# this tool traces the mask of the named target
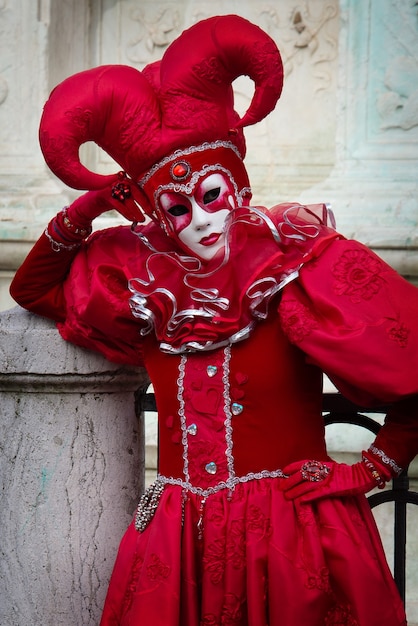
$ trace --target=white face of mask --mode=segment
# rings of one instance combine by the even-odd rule
[[[189,195],[172,191],[162,193],[159,199],[160,205],[172,226],[174,237],[185,250],[206,261],[212,259],[219,250],[223,247],[225,242],[224,231],[224,223],[231,209],[236,207],[234,189],[230,180],[223,173],[215,173],[209,175],[198,182],[193,191],[193,195]]]

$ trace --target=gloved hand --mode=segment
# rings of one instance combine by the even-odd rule
[[[370,453],[363,453],[363,460],[353,465],[349,465],[335,462],[301,461],[293,463],[284,468],[283,472],[290,477],[282,481],[282,488],[286,499],[291,500],[297,499],[301,502],[310,502],[321,498],[351,495],[364,494],[376,487],[383,488],[386,481],[391,478],[390,471],[376,460],[370,458]]]
[[[127,219],[132,222],[144,222],[144,216],[138,204],[141,200],[141,192],[133,182],[128,178],[124,172],[119,172],[119,178],[115,183],[100,190],[89,191],[78,198],[55,217],[54,231],[64,239],[72,241],[84,238],[91,232],[91,224],[94,219],[106,211],[116,210]]]

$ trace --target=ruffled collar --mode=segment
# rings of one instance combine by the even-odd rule
[[[226,225],[226,246],[215,258],[205,264],[195,257],[185,256],[163,232],[156,224],[150,224],[133,232],[138,236],[142,250],[141,259],[145,259],[139,274],[137,265],[125,268],[129,279],[131,315],[143,321],[142,335],[154,332],[162,350],[169,353],[209,350],[247,338],[257,322],[267,317],[271,301],[286,284],[297,277],[301,266],[319,254],[329,241],[338,236],[334,229],[328,226],[328,212],[325,205],[304,206],[292,204],[281,204],[269,210],[262,207],[242,207],[232,211]]]

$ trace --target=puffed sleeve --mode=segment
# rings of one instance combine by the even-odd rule
[[[394,404],[374,444],[375,452],[392,464],[393,470],[405,467],[418,452],[418,290],[404,279],[370,250],[358,242],[340,239],[331,243],[318,258],[302,267],[299,277],[284,289],[279,307],[281,323],[290,341],[305,353],[309,362],[316,364],[326,373],[342,394],[360,406]]]
[[[98,351],[111,361],[135,365],[143,365],[142,354],[141,321],[133,318],[129,304],[128,273],[127,266],[133,262],[137,264],[141,262],[136,238],[127,227],[117,227],[95,233],[79,252],[72,263],[70,271],[64,285],[64,297],[66,304],[66,319],[57,323],[58,329],[63,338],[82,347]]]
[[[58,329],[63,338],[79,346],[99,352],[112,361],[124,364],[142,365],[142,354],[141,321],[133,318],[129,305],[128,273],[127,264],[141,264],[141,254],[138,248],[138,238],[133,235],[129,227],[116,227],[94,233],[89,239],[79,245],[54,247],[44,233],[17,272],[11,287],[11,294],[20,305],[35,313],[48,317],[57,322]]]
[[[66,315],[66,304],[64,298],[63,285],[72,263],[80,248],[80,244],[74,243],[67,245],[51,241],[47,228],[35,244],[22,264],[18,269],[11,283],[10,294],[19,305],[33,313],[58,321],[64,320]]]

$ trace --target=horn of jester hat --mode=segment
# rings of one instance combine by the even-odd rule
[[[55,175],[72,188],[88,190],[100,189],[116,181],[118,175],[104,175],[91,171],[80,162],[79,149],[84,142],[93,141],[112,157],[135,182],[147,180],[146,196],[151,204],[153,192],[148,172],[159,163],[177,151],[199,145],[199,162],[204,144],[222,143],[222,150],[230,150],[233,175],[237,153],[241,164],[235,172],[235,177],[242,180],[241,187],[248,182],[242,160],[245,155],[244,127],[259,122],[273,110],[281,93],[283,81],[283,68],[279,50],[270,36],[257,26],[237,15],[225,15],[202,20],[183,32],[167,49],[161,60],[149,65],[142,71],[123,65],[106,65],[74,74],[55,87],[45,105],[40,124],[40,144],[46,162]],[[247,75],[254,81],[255,89],[249,108],[241,119],[234,109],[232,82],[241,75]],[[145,211],[152,214],[153,209],[151,205]]]

